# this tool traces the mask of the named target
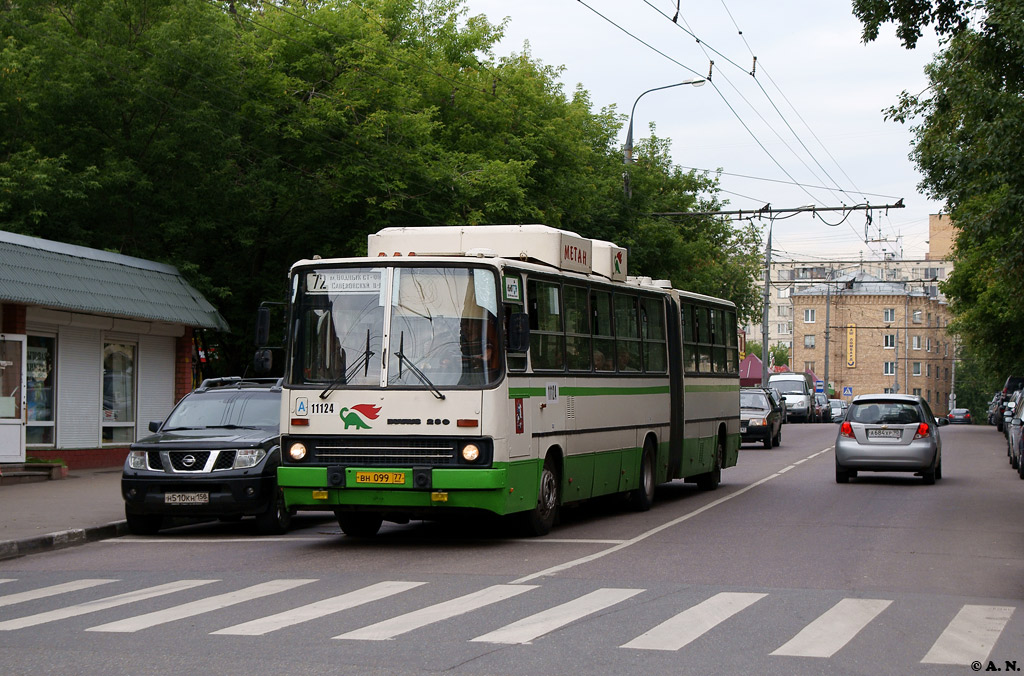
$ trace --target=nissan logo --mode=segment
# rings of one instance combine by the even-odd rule
[[[192,467],[196,462],[196,457],[190,454],[182,457],[182,464],[186,467]]]

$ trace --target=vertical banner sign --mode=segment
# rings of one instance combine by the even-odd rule
[[[856,325],[850,322],[847,326],[847,355],[846,366],[853,369],[856,365]]]

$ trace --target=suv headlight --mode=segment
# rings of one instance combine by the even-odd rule
[[[145,451],[130,451],[128,458],[128,466],[130,469],[141,470],[147,469],[147,455]]]
[[[261,448],[257,449],[241,449],[236,452],[233,469],[251,468],[257,465],[266,455],[266,451]]]

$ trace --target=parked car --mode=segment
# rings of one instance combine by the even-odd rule
[[[832,420],[831,407],[827,395],[823,393],[815,393],[814,398],[817,418],[818,422],[831,422]]]
[[[1024,388],[1024,377],[1019,377],[1009,376],[1006,381],[1003,388],[1000,393],[1001,401],[998,414],[995,416],[996,420],[995,423],[999,431],[1004,431],[1003,426],[1006,416],[1005,406],[1013,397],[1014,393]]]
[[[1019,404],[1020,395],[1022,391],[1019,390],[1013,394],[1010,400],[1004,402],[1001,408],[1002,412],[1001,424],[996,427],[1004,434],[1004,438],[1008,437],[1008,432],[1007,425],[1014,414]]]
[[[999,408],[1001,401],[1001,393],[997,392],[993,397],[987,408],[987,422],[991,425],[996,425],[996,417],[999,413]]]
[[[831,420],[834,422],[842,422],[849,407],[849,403],[841,399],[829,399],[829,404],[831,412]]]
[[[938,427],[949,423],[944,418],[936,419],[927,402],[918,395],[872,394],[855,397],[845,420],[841,423],[835,445],[836,483],[846,483],[863,471],[880,472],[911,472],[921,476],[927,485],[942,477],[941,444]]]
[[[235,377],[207,380],[180,401],[163,422],[155,421],[148,423],[152,434],[131,445],[122,476],[122,492],[128,529],[135,534],[153,534],[166,524],[166,517],[205,517],[232,520],[254,515],[259,531],[266,534],[284,533],[290,526],[291,515],[277,486],[276,471],[281,462],[279,432],[281,384],[279,379],[243,379]]]
[[[970,410],[966,408],[953,408],[947,416],[948,422],[951,424],[972,424],[973,421]]]
[[[780,409],[782,416],[781,422],[784,424],[788,422],[788,414],[785,400],[777,388],[772,387],[763,388],[768,392],[770,397],[774,400],[776,404]]]
[[[1007,452],[1011,468],[1019,470],[1021,463],[1022,421],[1021,417],[1024,412],[1024,406],[1017,406],[1007,422],[1005,427],[1007,435]]]
[[[769,449],[780,444],[781,440],[782,413],[779,407],[764,388],[756,387],[752,388],[740,388],[740,411],[741,441],[747,443],[759,441],[763,443],[765,449]]]

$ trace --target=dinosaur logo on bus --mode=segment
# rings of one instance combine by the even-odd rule
[[[340,417],[344,423],[344,429],[348,430],[350,426],[359,429],[372,429],[363,418],[374,420],[379,417],[380,407],[372,404],[357,404],[350,408],[344,407],[340,409]]]

